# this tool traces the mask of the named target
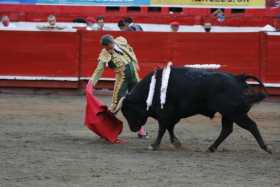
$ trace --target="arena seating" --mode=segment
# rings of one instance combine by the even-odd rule
[[[215,25],[245,26],[263,26],[267,24],[272,24],[279,19],[276,17],[280,15],[280,8],[250,9],[236,11],[235,9],[225,9],[225,22],[219,23],[211,14],[211,9],[195,8],[183,8],[161,7],[108,7],[102,6],[98,7],[78,6],[61,6],[39,5],[0,5],[0,14],[6,14],[10,16],[13,21],[45,21],[47,16],[50,14],[55,14],[59,21],[71,21],[75,18],[80,17],[95,17],[99,15],[104,15],[107,22],[116,22],[124,16],[130,16],[134,18],[136,22],[147,23],[158,23],[165,24],[175,20],[183,24],[190,24],[188,25],[201,24],[210,21]]]

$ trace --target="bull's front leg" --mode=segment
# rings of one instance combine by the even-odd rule
[[[152,143],[149,147],[150,150],[155,150],[159,149],[162,138],[166,130],[166,128],[164,124],[159,122],[159,126],[158,135],[156,139],[153,144]]]
[[[175,124],[173,125],[172,125],[166,129],[168,130],[170,136],[170,140],[172,144],[175,148],[180,148],[181,147],[181,143],[177,137],[175,136],[174,131]]]

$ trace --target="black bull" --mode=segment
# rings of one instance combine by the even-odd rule
[[[171,143],[177,147],[182,145],[174,133],[174,126],[180,119],[199,114],[212,118],[217,112],[221,114],[222,118],[222,129],[219,136],[213,144],[209,147],[209,151],[214,152],[218,147],[232,132],[234,123],[252,133],[261,148],[270,154],[271,151],[264,142],[262,137],[254,121],[247,114],[253,104],[262,101],[266,96],[265,92],[258,90],[254,90],[246,82],[247,79],[252,79],[258,82],[261,87],[264,85],[256,77],[244,75],[236,75],[215,71],[190,68],[176,68],[172,67],[166,97],[166,102],[163,109],[161,108],[160,101],[160,91],[162,70],[157,70],[156,75],[156,83],[155,92],[152,105],[147,112],[146,100],[149,90],[150,81],[153,74],[149,74],[141,81],[134,88],[122,101],[120,105],[123,114],[128,122],[130,129],[135,132],[139,130],[141,126],[145,124],[148,117],[153,117],[158,121],[159,125],[158,135],[151,148],[155,150],[158,149],[162,138],[166,130],[169,132]]]

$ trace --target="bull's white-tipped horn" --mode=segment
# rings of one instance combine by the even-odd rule
[[[125,97],[122,97],[119,101],[116,107],[112,112],[112,113],[117,114],[121,108],[123,104],[123,99],[124,101]]]

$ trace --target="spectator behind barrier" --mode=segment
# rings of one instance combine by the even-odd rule
[[[96,19],[97,30],[104,30],[104,17],[102,16],[98,16]]]
[[[83,23],[87,24],[87,21],[83,18],[76,18],[71,22],[76,23]]]
[[[1,26],[0,27],[10,28],[14,28],[15,26],[15,25],[11,23],[9,17],[7,15],[3,15],[5,16],[2,16],[1,21]]]
[[[211,31],[212,25],[211,23],[204,23],[203,27],[205,31],[206,32],[210,32]]]
[[[124,31],[125,29],[125,25],[123,20],[119,20],[121,21],[118,21],[118,26],[120,30],[120,31]]]
[[[91,27],[93,29],[91,30],[96,30],[100,31],[105,30],[112,30],[111,28],[106,26],[105,24],[105,20],[103,16],[99,16],[96,18],[96,22],[95,26]]]
[[[131,17],[125,17],[123,20],[125,25],[129,28],[130,31],[143,31],[143,27],[142,29],[141,25],[137,24],[136,25]]]
[[[75,23],[74,27],[73,25],[72,28],[80,30],[84,30],[87,29],[87,21],[83,18],[76,18],[71,22]]]
[[[57,25],[56,22],[56,17],[53,15],[49,15],[48,18],[48,24],[35,26],[38,28],[36,29],[43,30],[61,30],[66,29],[66,27]]]
[[[263,27],[260,31],[267,32],[275,32],[278,30],[276,28],[268,24],[267,25]]]
[[[217,19],[219,22],[223,22],[225,20],[224,11],[221,9],[217,9],[217,10],[213,12],[213,14]]]
[[[87,26],[87,30],[96,30],[95,22],[95,18],[89,17],[86,19]]]
[[[276,8],[277,6],[277,8],[280,7],[280,1],[278,0],[266,0],[266,3],[268,7],[272,7]]]
[[[178,32],[180,27],[179,23],[175,21],[170,23],[170,28],[172,32]]]
[[[119,26],[120,31],[132,31],[131,28],[128,27],[128,24],[125,23],[124,20],[120,20],[118,23],[118,28]]]

